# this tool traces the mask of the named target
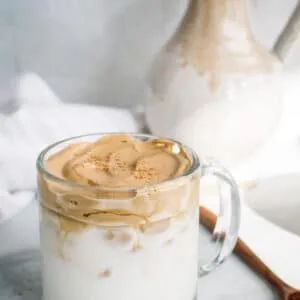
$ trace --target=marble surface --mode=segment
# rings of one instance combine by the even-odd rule
[[[18,215],[0,226],[0,300],[39,300],[41,288],[40,281],[40,266],[38,246],[39,242],[38,235],[38,214],[37,203],[34,201]],[[268,300],[277,299],[275,293],[265,284],[263,280],[254,273],[236,257],[232,255],[226,263],[213,273],[203,277],[199,281],[199,298],[209,300],[241,300],[253,299],[260,300]],[[209,241],[209,234],[203,229],[201,229],[201,253],[200,260],[204,262],[213,247]]]

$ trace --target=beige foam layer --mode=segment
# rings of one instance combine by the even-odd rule
[[[179,218],[198,205],[199,185],[199,178],[196,174],[185,177],[175,178],[181,175],[191,167],[192,161],[181,146],[168,140],[157,139],[150,141],[140,141],[126,135],[111,135],[102,138],[94,143],[83,143],[71,145],[50,157],[45,164],[48,170],[58,177],[74,182],[87,185],[83,186],[73,187],[44,178],[41,173],[39,177],[39,184],[40,198],[43,206],[59,214],[84,223],[102,226],[129,226],[138,227],[142,230],[155,231],[155,228],[160,228],[159,222],[164,221],[164,227],[167,219]],[[66,231],[77,231],[79,223],[64,218],[61,224]],[[160,184],[169,178],[173,180]],[[113,187],[118,188],[113,190],[107,190]],[[124,190],[124,186],[132,188]]]

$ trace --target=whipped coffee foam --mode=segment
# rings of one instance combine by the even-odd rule
[[[109,187],[139,187],[148,184],[158,183],[173,178],[182,174],[191,167],[191,161],[184,149],[177,143],[161,139],[157,139],[146,141],[137,140],[127,135],[109,135],[101,138],[97,141],[93,143],[87,143],[73,144],[54,155],[47,160],[46,166],[53,174],[71,181],[91,185],[99,185]]]
[[[155,223],[169,218],[180,217],[187,212],[190,207],[198,202],[198,178],[178,178],[172,182],[167,180],[180,176],[190,168],[191,160],[183,147],[176,143],[168,140],[158,139],[143,141],[138,140],[126,135],[109,135],[101,138],[93,143],[78,143],[72,144],[48,158],[45,164],[49,172],[60,178],[81,185],[71,187],[62,183],[58,183],[40,176],[39,185],[42,205],[47,208],[70,218],[97,225],[117,226],[122,225],[141,226],[142,228],[161,227]]]

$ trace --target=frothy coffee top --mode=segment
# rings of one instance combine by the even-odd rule
[[[42,173],[39,174],[39,195],[41,203],[44,208],[57,214],[60,219],[61,229],[66,232],[75,231],[88,224],[100,226],[131,226],[144,231],[157,231],[166,228],[174,218],[183,218],[193,208],[198,207],[199,183],[199,176],[195,174],[179,177],[191,168],[192,160],[180,144],[166,139],[151,139],[144,141],[132,137],[128,135],[114,134],[105,136],[94,142],[74,143],[51,156],[44,162],[45,166],[50,173],[69,182],[76,183],[76,186],[53,180]]]
[[[86,143],[72,144],[49,158],[45,164],[48,170],[55,175],[73,182],[95,186],[114,187],[140,187],[165,181],[181,175],[191,167],[191,160],[182,147],[176,143],[169,140],[158,139],[143,141],[134,138],[127,135],[115,135],[105,136],[92,143]]]

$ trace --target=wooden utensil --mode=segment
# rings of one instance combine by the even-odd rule
[[[255,254],[242,240],[238,239],[234,252],[248,265],[255,271],[259,274],[266,280],[277,290],[282,300],[300,300],[300,291],[290,286],[282,280],[269,269]],[[204,207],[200,207],[200,219],[202,224],[208,229],[212,232],[216,223],[216,216],[210,211]]]

